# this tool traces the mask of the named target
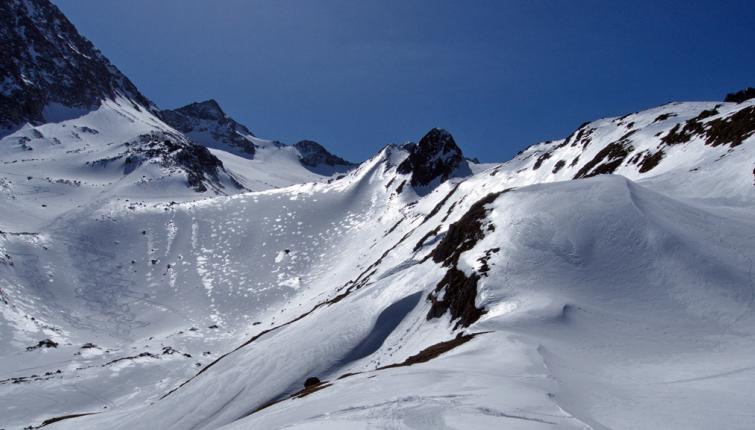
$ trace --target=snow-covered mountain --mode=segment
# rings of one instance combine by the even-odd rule
[[[719,102],[682,102],[584,124],[566,139],[532,145],[507,163],[470,164],[448,130],[432,129],[415,144],[388,145],[358,166],[349,166],[312,141],[287,146],[258,138],[211,101],[164,112],[131,93],[102,94],[84,111],[62,118],[6,116],[0,119],[15,125],[0,141],[0,430],[43,426],[55,429],[312,429],[399,428],[750,429],[753,422],[755,351],[755,100],[745,90]],[[14,12],[46,22],[66,22],[57,10],[42,0],[7,2]],[[71,24],[57,24],[66,39],[74,40]],[[2,38],[14,32],[4,22]]]
[[[160,116],[165,122],[184,134],[194,141],[206,147],[221,150],[253,160],[258,151],[267,151],[283,149],[288,146],[280,142],[257,138],[245,125],[239,123],[224,112],[217,101],[211,99],[203,102],[196,102],[174,110],[164,110],[160,112]],[[292,145],[298,152],[297,156],[303,166],[313,169],[323,168],[325,166],[346,171],[354,167],[354,164],[330,153],[323,146],[316,142],[308,140],[304,140]]]
[[[226,114],[215,100],[193,103],[177,109],[161,111],[160,118],[192,140],[210,149],[213,154],[232,170],[247,189],[256,191],[310,181],[316,181],[346,172],[354,168],[354,164],[332,154],[316,142],[305,140],[290,146],[277,141],[258,138],[249,129]]]
[[[226,115],[218,103],[213,99],[202,102],[196,102],[174,110],[163,110],[160,115],[165,122],[197,142],[209,148],[221,149],[228,152],[253,158],[256,151],[256,147],[267,142],[260,142],[248,128]]]
[[[58,8],[45,0],[10,0],[0,5],[0,36],[5,51],[0,63],[0,158],[3,164],[3,181],[9,197],[29,193],[38,199],[48,196],[56,214],[99,196],[147,195],[177,195],[187,199],[197,192],[229,194],[241,191],[243,187],[215,156],[157,118],[158,109],[88,41],[81,36]],[[20,209],[11,201],[14,212]]]
[[[675,197],[718,197],[747,204],[751,203],[753,181],[752,162],[748,149],[742,147],[753,134],[755,121],[755,100],[749,99],[740,103],[718,102],[671,103],[646,111],[585,123],[565,139],[531,146],[522,152],[504,169],[506,177],[514,183],[546,182],[584,178],[605,174],[618,174],[634,180],[651,180],[663,183],[663,190],[668,193],[674,192]]]
[[[263,190],[309,181],[323,181],[354,166],[320,148],[325,157],[317,158],[308,152],[272,141],[255,138],[246,128],[227,116],[214,101],[193,104],[174,111],[160,110],[151,102],[87,40],[82,37],[59,10],[46,0],[12,0],[1,4],[0,33],[6,53],[0,61],[0,158],[6,167],[2,174],[7,188],[15,193],[33,192],[37,197],[47,194],[60,198],[61,202],[47,205],[63,211],[85,204],[95,196],[152,198],[169,196],[175,200],[195,199],[204,195],[232,194],[247,190]],[[241,159],[238,155],[253,155],[257,148],[256,160]]]

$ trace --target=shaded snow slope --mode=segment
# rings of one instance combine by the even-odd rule
[[[282,289],[274,297],[288,297],[260,326],[251,326],[241,347],[213,364],[179,388],[148,406],[60,422],[60,428],[149,428],[157,423],[162,428],[276,428],[296,424],[305,427],[392,425],[403,428],[489,426],[587,428],[648,428],[663,423],[666,428],[709,428],[722,421],[730,428],[747,428],[752,418],[747,406],[753,399],[748,386],[754,330],[751,268],[755,257],[753,224],[671,199],[619,177],[606,176],[587,180],[525,187],[497,194],[482,207],[479,229],[478,239],[455,257],[435,261],[451,230],[463,227],[476,201],[504,190],[484,175],[441,187],[404,215],[405,224],[358,222],[341,233],[375,245],[371,248],[343,239],[313,271],[300,257],[306,238],[284,246],[267,264],[289,264],[298,281],[287,282],[286,276],[262,283]],[[405,367],[392,367],[436,344],[453,339],[459,317],[452,306],[436,314],[430,299],[453,269],[476,281],[471,305],[485,311],[460,332],[481,334],[434,360]],[[210,283],[219,319],[235,314],[231,302],[243,301],[248,314],[257,298],[225,300],[240,285],[217,271]],[[311,375],[326,381],[321,389],[303,397],[286,400]],[[419,292],[423,298],[397,315],[388,311]],[[463,300],[463,294],[450,285],[440,292],[444,301]],[[353,353],[369,339],[380,347],[365,356]],[[326,192],[349,194],[368,178]],[[392,331],[375,335],[376,324],[388,318]],[[398,205],[381,209],[382,218],[401,210]],[[303,202],[325,198],[315,189]],[[718,402],[715,412],[698,407]],[[245,202],[244,196],[225,204]]]

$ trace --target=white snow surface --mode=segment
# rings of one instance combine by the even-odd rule
[[[713,103],[680,103],[591,123],[591,142],[585,147],[553,142],[534,145],[507,163],[475,168],[472,176],[451,179],[420,197],[395,170],[407,153],[391,145],[338,180],[287,172],[286,153],[277,152],[247,160],[214,148],[227,170],[253,191],[227,195],[196,194],[158,166],[142,166],[138,174],[106,169],[94,171],[82,161],[105,157],[111,147],[165,125],[152,116],[113,102],[86,116],[37,127],[26,127],[0,140],[0,340],[0,428],[16,429],[67,416],[46,426],[53,429],[486,429],[490,428],[637,429],[751,429],[755,418],[755,277],[755,189],[753,179],[755,140],[751,135],[741,145],[711,147],[699,139],[667,148],[659,139],[673,127],[717,105]],[[479,226],[482,237],[461,253],[455,267],[469,277],[478,276],[475,306],[486,311],[468,327],[458,326],[449,313],[428,319],[432,303],[428,298],[450,268],[431,257],[451,227],[488,194],[502,192],[485,206]],[[626,134],[630,122],[632,152],[611,175],[571,180],[586,162]],[[389,368],[432,346],[471,333],[474,338],[423,363]],[[666,155],[656,167],[642,174],[630,160],[634,154],[663,147]],[[292,397],[312,375],[324,382],[305,397]],[[754,104],[750,102],[716,106],[721,117]],[[47,338],[58,346],[31,348]],[[34,150],[20,148],[22,135]],[[88,126],[99,133],[74,132]],[[537,158],[551,154],[534,169]]]

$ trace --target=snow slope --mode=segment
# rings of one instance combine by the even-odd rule
[[[604,173],[619,174],[635,181],[654,182],[656,188],[676,197],[691,198],[724,198],[727,204],[749,205],[752,201],[753,184],[752,157],[746,143],[752,135],[755,118],[755,98],[740,103],[700,102],[670,103],[659,107],[615,118],[608,118],[586,123],[564,140],[541,143],[529,147],[498,170],[505,180],[512,185],[569,180]]]
[[[104,100],[100,107],[84,115],[61,121],[37,125],[26,124],[15,132],[0,138],[0,177],[4,187],[1,229],[11,231],[37,230],[38,226],[74,208],[81,207],[101,199],[128,198],[141,200],[188,199],[200,197],[202,192],[226,194],[242,191],[243,187],[236,181],[234,174],[226,170],[220,161],[204,148],[192,143],[145,110],[136,108],[127,99]]]
[[[49,289],[40,290],[13,267],[13,285],[2,287],[17,313],[32,316],[55,330],[14,326],[12,354],[39,359],[35,372],[52,371],[57,360],[69,364],[60,376],[18,384],[2,398],[20,426],[74,413],[98,413],[55,423],[58,428],[193,428],[319,428],[385,426],[395,428],[544,427],[583,428],[708,428],[724,421],[729,428],[747,428],[751,422],[752,310],[755,231],[750,203],[736,195],[716,196],[711,178],[722,149],[691,142],[710,150],[694,168],[681,162],[674,188],[663,178],[675,169],[645,174],[636,182],[619,175],[569,181],[528,185],[517,159],[465,178],[457,178],[416,192],[397,168],[410,154],[405,147],[389,146],[340,180],[175,204],[157,204],[130,210],[119,200],[64,217],[46,227],[54,247],[11,238],[8,244],[42,254],[34,265],[53,268]],[[383,369],[462,334],[481,334],[427,362]],[[739,177],[733,160],[752,159],[752,137],[725,152],[732,180]],[[304,397],[286,400],[312,375],[328,382]],[[85,369],[76,353],[87,342],[103,345],[103,354],[87,358]],[[22,350],[54,332],[58,348]],[[43,296],[49,308],[41,312],[19,298]],[[97,398],[71,391],[86,379]],[[29,376],[27,366],[13,370],[8,376]],[[114,383],[104,392],[96,386],[104,378]],[[753,191],[735,182],[729,186],[744,193]],[[32,412],[13,402],[38,405]],[[45,400],[57,392],[66,402]],[[162,354],[166,346],[180,354]],[[677,164],[671,154],[663,162]]]
[[[389,145],[358,166],[348,166],[311,141],[289,146],[257,138],[211,102],[180,109],[180,122],[154,107],[45,0],[14,0],[0,6],[14,13],[3,38],[35,49],[11,56],[44,79],[11,96],[41,110],[19,110],[5,98],[0,143],[0,428],[116,429],[383,428],[750,429],[755,421],[755,321],[753,309],[755,298],[755,100],[742,96],[727,102],[684,102],[584,124],[566,139],[533,145],[505,164],[468,163],[450,133],[434,128],[415,144]],[[96,78],[95,91],[76,99],[77,67]],[[16,64],[0,60],[2,79],[20,88]],[[32,54],[44,48],[52,63]]]

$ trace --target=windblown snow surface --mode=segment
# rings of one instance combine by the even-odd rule
[[[721,144],[698,130],[680,141],[668,138],[691,120],[704,126],[754,108],[753,100],[742,103],[679,103],[586,124],[566,140],[536,144],[505,164],[471,166],[473,172],[419,190],[410,187],[410,175],[396,172],[410,151],[404,146],[389,146],[341,178],[249,192],[233,188],[232,154],[225,154],[220,193],[195,193],[163,166],[146,163],[133,173],[107,163],[94,168],[85,162],[104,158],[124,142],[156,128],[174,132],[152,115],[114,104],[63,122],[21,129],[3,138],[0,170],[0,429],[42,425],[55,429],[395,429],[537,429],[752,429],[755,422],[755,282],[754,139],[750,132]]]

